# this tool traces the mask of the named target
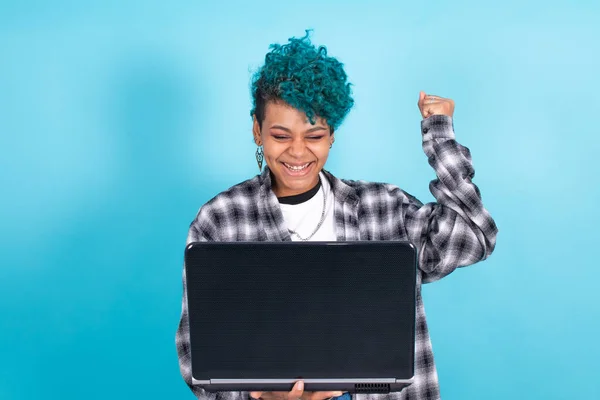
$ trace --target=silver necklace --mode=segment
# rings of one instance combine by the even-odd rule
[[[292,235],[296,235],[299,239],[303,241],[307,241],[311,239],[316,233],[319,229],[323,223],[325,219],[326,203],[326,192],[323,186],[322,185],[323,193],[323,208],[321,218],[318,224],[310,236],[306,238],[302,238],[297,232],[288,228],[289,233]]]

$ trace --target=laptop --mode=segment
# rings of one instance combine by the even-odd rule
[[[185,259],[193,383],[210,392],[225,391],[290,391],[297,380],[304,380],[306,391],[346,391],[352,393],[387,393],[397,391],[412,383],[414,372],[417,251],[411,243],[402,241],[287,242],[191,242],[185,249]]]

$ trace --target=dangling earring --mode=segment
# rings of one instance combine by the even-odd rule
[[[255,154],[259,169],[259,171],[262,171],[262,167],[264,156],[263,150],[261,146],[259,146]]]

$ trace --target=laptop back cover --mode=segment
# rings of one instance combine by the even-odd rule
[[[305,390],[353,390],[355,383],[375,382],[379,379],[411,379],[414,372],[416,251],[410,243],[394,241],[357,241],[349,242],[212,242],[191,243],[186,249],[185,259],[191,344],[192,373],[195,380],[203,382],[208,390],[289,390],[296,379],[305,379]]]

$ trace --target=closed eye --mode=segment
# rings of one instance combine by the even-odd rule
[[[308,136],[304,139],[308,140],[313,141],[318,141],[324,138],[326,136],[324,135],[318,135],[316,136]],[[277,140],[283,140],[290,139],[290,136],[286,135],[284,135],[272,134],[272,137]]]

